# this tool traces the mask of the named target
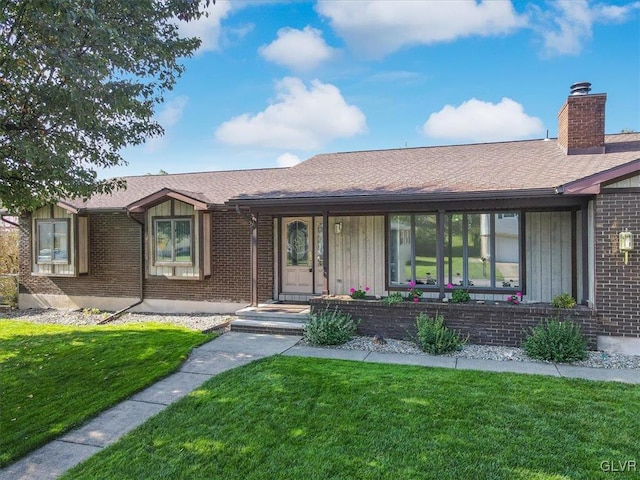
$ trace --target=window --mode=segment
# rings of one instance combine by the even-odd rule
[[[193,239],[191,218],[172,218],[170,219],[154,219],[154,235],[155,245],[154,249],[155,257],[155,264],[178,264],[193,265],[192,245]]]
[[[389,216],[389,259],[388,272],[390,285],[405,286],[408,281],[415,281],[417,285],[426,288],[437,286],[439,277],[438,265],[444,265],[444,282],[469,288],[485,289],[520,288],[520,255],[519,214],[515,212],[496,213],[462,213],[393,215]],[[438,215],[443,215],[444,231],[438,232]],[[442,253],[438,253],[438,239],[442,235],[444,239]]]
[[[306,222],[298,221],[297,220],[287,224],[286,230],[287,238],[287,247],[286,266],[310,266],[309,247],[310,240],[309,235],[309,227]]]
[[[36,220],[36,250],[37,254],[36,261],[37,264],[69,264],[69,222],[64,219],[62,220]]]

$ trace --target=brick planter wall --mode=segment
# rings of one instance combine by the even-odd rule
[[[520,346],[529,328],[537,325],[544,319],[554,317],[571,320],[581,325],[583,331],[589,342],[589,348],[595,348],[597,329],[595,312],[585,307],[565,310],[543,305],[511,305],[507,304],[493,305],[471,303],[467,304],[460,304],[429,302],[420,302],[416,304],[409,302],[391,305],[386,305],[376,300],[360,300],[336,299],[329,297],[318,297],[310,300],[312,313],[320,312],[327,308],[336,308],[340,311],[361,320],[357,330],[359,334],[371,336],[380,333],[390,338],[409,339],[416,334],[415,321],[419,313],[423,312],[432,317],[439,313],[443,316],[445,325],[461,332],[463,336],[469,336],[469,342],[475,344],[503,346]]]

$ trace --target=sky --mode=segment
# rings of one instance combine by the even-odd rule
[[[128,165],[98,172],[103,177],[165,172],[174,173],[290,166],[321,153],[532,139],[557,136],[557,114],[574,82],[590,81],[593,93],[607,93],[606,133],[618,133],[625,129],[640,130],[640,1],[599,2],[583,0],[554,1],[354,0],[281,1],[218,0],[209,9],[209,16],[196,22],[179,24],[182,35],[202,38],[201,48],[190,58],[182,60],[187,69],[155,114],[166,134],[121,152]]]

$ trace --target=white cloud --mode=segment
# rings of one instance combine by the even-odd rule
[[[626,5],[620,6],[601,4],[590,5],[587,0],[561,0],[550,4],[552,9],[545,11],[535,5],[530,7],[531,27],[541,35],[544,48],[543,54],[548,56],[563,55],[577,55],[582,51],[584,44],[592,38],[594,23],[620,23],[626,21],[634,11],[640,9],[640,2],[637,1]]]
[[[366,117],[356,106],[347,104],[338,88],[330,84],[324,84],[317,80],[312,81],[309,89],[299,78],[286,77],[276,84],[276,100],[263,111],[253,115],[246,113],[233,118],[219,126],[215,133],[217,140],[234,145],[248,145],[271,148],[302,149],[315,149],[334,139],[351,137],[366,132]]]
[[[432,113],[423,127],[424,134],[429,137],[478,142],[503,141],[527,138],[542,134],[543,130],[543,123],[539,118],[530,116],[525,113],[522,105],[506,97],[496,104],[482,101],[473,98],[456,107],[448,104],[438,112]]]
[[[474,36],[492,36],[509,33],[525,24],[525,20],[517,15],[510,1],[484,1],[479,3],[474,0],[425,1],[403,0],[381,0],[351,1],[319,0],[316,8],[319,14],[329,18],[332,26],[346,41],[352,49],[369,57],[378,58],[408,45],[427,44],[450,41],[463,37]]]
[[[164,105],[162,109],[155,115],[157,121],[165,128],[176,124],[181,118],[188,101],[188,97],[184,96],[179,96]]]
[[[297,156],[293,154],[289,153],[285,153],[281,155],[276,159],[278,167],[291,167],[301,163],[302,160]]]
[[[314,69],[320,64],[329,60],[335,55],[335,50],[327,45],[322,36],[322,31],[307,26],[302,30],[287,27],[280,29],[277,33],[277,39],[271,43],[260,47],[259,52],[265,59],[271,62],[285,66],[294,70],[305,71]]]
[[[211,3],[206,9],[208,16],[203,16],[199,19],[194,21],[178,21],[180,35],[184,37],[199,37],[202,42],[198,52],[211,51],[219,50],[219,45],[221,30],[221,22],[232,11],[232,6],[230,0],[218,0],[214,3]]]
[[[160,123],[165,130],[165,134],[163,136],[153,137],[146,141],[144,148],[147,153],[155,153],[167,147],[168,141],[167,137],[168,133],[167,129],[177,124],[182,117],[185,108],[188,102],[188,97],[184,96],[179,96],[174,99],[164,104],[160,110],[154,115],[154,120]]]

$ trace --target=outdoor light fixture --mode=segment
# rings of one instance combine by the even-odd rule
[[[619,250],[624,253],[624,259],[625,264],[628,264],[628,253],[634,249],[634,243],[633,234],[627,230],[620,233],[619,236]]]
[[[334,230],[336,234],[340,234],[342,231],[342,223],[340,222],[338,222],[334,224]]]

